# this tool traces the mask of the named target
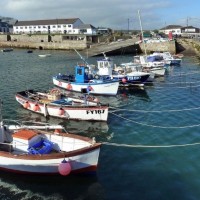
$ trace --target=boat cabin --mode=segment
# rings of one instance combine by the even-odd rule
[[[113,60],[107,57],[103,58],[105,59],[97,60],[98,74],[101,76],[110,75],[108,76],[112,75],[112,72],[114,68]]]
[[[89,68],[85,66],[76,66],[75,69],[75,79],[77,83],[81,83],[88,82],[90,80],[89,77]]]

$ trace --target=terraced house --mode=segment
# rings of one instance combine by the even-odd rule
[[[18,21],[14,24],[13,29],[13,33],[16,34],[25,34],[44,33],[52,33],[71,34],[92,34],[96,33],[96,28],[91,25],[84,24],[79,18],[72,18],[70,19],[55,19],[43,20],[23,21]]]

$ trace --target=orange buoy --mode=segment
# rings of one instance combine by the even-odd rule
[[[30,105],[28,101],[26,101],[23,105],[24,109],[25,107],[26,109],[30,107]]]
[[[67,89],[68,90],[72,90],[72,85],[69,83],[68,82]]]
[[[61,106],[58,111],[58,113],[60,116],[64,114],[65,111]]]
[[[39,105],[37,104],[35,104],[33,108],[33,111],[39,111],[40,109]]]
[[[54,133],[56,134],[60,134],[61,132],[61,130],[59,129],[55,129]]]

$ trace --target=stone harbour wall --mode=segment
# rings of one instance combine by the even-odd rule
[[[63,39],[63,36],[61,35],[0,35],[0,47],[5,47],[22,48],[39,49],[68,50],[74,49],[74,48],[78,50],[82,50],[86,48],[87,48],[87,44],[86,39],[78,40],[74,38],[76,37],[70,37],[69,35],[68,39]]]
[[[147,53],[149,53],[157,51],[162,52],[166,51],[172,53],[170,54],[175,54],[176,52],[176,43],[173,39],[172,41],[165,42],[161,42],[147,43],[143,44],[145,43],[140,43],[140,47],[143,53],[145,52],[145,47],[146,45],[146,49]]]

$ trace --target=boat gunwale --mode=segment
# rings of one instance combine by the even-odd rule
[[[68,83],[72,85],[74,84],[75,85],[83,85],[87,86],[94,85],[105,85],[113,83],[120,82],[117,80],[106,80],[102,82],[97,83],[99,82],[88,82],[90,81],[86,82],[81,82],[83,83],[79,82],[73,82],[58,78],[55,76],[53,76],[53,80],[54,79],[60,82]],[[92,79],[95,80],[99,80],[97,79]]]
[[[45,160],[54,159],[65,158],[77,156],[87,153],[96,149],[100,148],[101,144],[102,143],[97,143],[92,146],[86,147],[76,150],[75,150],[68,152],[63,151],[56,153],[44,154],[32,155],[27,153],[19,154],[12,154],[12,152],[0,151],[0,157],[3,157],[13,159],[31,160]]]
[[[88,146],[80,148],[80,149],[73,150],[68,152],[64,151],[57,152],[48,154],[42,154],[34,155],[23,152],[22,154],[15,154],[9,151],[6,151],[0,150],[0,157],[3,157],[15,159],[36,160],[59,159],[57,158],[60,158],[71,157],[81,155],[99,148],[103,144],[101,143],[93,143],[93,140],[87,137],[82,136],[68,133],[58,133],[60,134],[50,133],[49,132],[42,130],[39,131],[39,132],[46,135],[56,135],[62,137],[66,137],[79,140],[86,142],[88,142]],[[13,143],[8,143],[8,145],[11,145]]]

